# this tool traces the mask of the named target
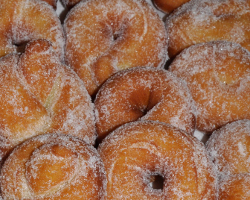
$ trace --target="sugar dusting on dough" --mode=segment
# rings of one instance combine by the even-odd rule
[[[90,85],[91,80],[94,84],[100,85],[104,81],[101,76],[102,72],[106,73],[106,68],[114,72],[119,70],[136,66],[147,66],[162,67],[167,59],[166,46],[166,34],[164,25],[160,18],[150,5],[142,1],[126,1],[118,0],[116,1],[90,1],[82,2],[72,9],[66,18],[64,27],[66,32],[66,59],[68,64],[75,69],[82,79]],[[92,77],[85,77],[85,71]],[[75,20],[76,16],[79,20]],[[86,13],[84,10],[88,10]]]
[[[20,197],[20,195],[24,198],[44,198],[48,199],[57,198],[76,198],[103,199],[105,192],[106,183],[104,175],[104,168],[96,149],[80,140],[71,136],[52,134],[47,134],[36,137],[24,143],[15,150],[4,164],[2,172],[1,181],[2,182],[1,189],[4,198],[13,198],[15,199]],[[40,194],[37,197],[31,188],[34,187],[31,185],[32,177],[37,178],[42,175],[38,175],[45,168],[41,168],[42,164],[52,171],[47,171],[47,173],[57,173],[53,170],[53,166],[59,163],[63,164],[61,170],[66,169],[68,174],[59,174],[64,178],[62,182],[53,186],[53,183],[47,182],[54,187],[43,188],[44,193]],[[57,150],[53,155],[53,151],[58,147],[61,149],[57,155]],[[19,159],[25,150],[28,154]],[[73,168],[68,169],[69,165],[74,165]],[[70,154],[60,154],[65,152],[70,152]],[[84,185],[89,184],[88,190]],[[67,163],[67,160],[75,162]],[[44,163],[47,159],[48,163]],[[61,178],[60,176],[55,179]]]
[[[107,174],[107,194],[108,198],[115,198],[130,199],[134,198],[141,199],[145,198],[156,199],[174,198],[181,199],[191,198],[194,199],[206,199],[213,198],[215,194],[215,175],[210,160],[209,160],[203,144],[199,142],[193,137],[182,133],[172,127],[162,123],[147,121],[148,122],[139,121],[126,124],[120,127],[106,137],[99,147],[98,150],[104,163]],[[164,177],[164,184],[163,189],[153,189],[150,185],[150,176],[158,174]],[[195,188],[188,188],[188,183],[194,181]],[[175,131],[170,131],[168,128]]]
[[[96,115],[98,132],[101,134],[108,132],[121,125],[128,122],[138,120],[150,120],[159,121],[172,124],[173,125],[192,134],[194,130],[194,118],[196,114],[194,103],[186,83],[178,78],[168,71],[161,69],[156,69],[148,67],[144,68],[139,67],[137,68],[128,69],[117,73],[108,80],[107,80],[98,93],[95,102],[95,111]]]
[[[250,11],[250,6],[248,1],[236,0],[215,1],[201,0],[194,0],[190,1],[179,8],[168,17],[166,21],[166,25],[168,30],[169,38],[169,43],[171,51],[173,50],[173,54],[175,55],[180,52],[187,47],[198,43],[217,40],[225,40],[235,42],[242,44],[245,48],[249,49],[249,43],[248,41],[250,36],[248,32],[250,28],[249,24],[247,21],[249,17]]]
[[[198,120],[197,128],[203,131],[211,131],[231,121],[239,119],[250,118],[248,110],[250,109],[248,101],[249,97],[248,96],[250,88],[250,81],[249,83],[250,72],[249,63],[250,65],[249,52],[238,44],[224,41],[216,41],[218,42],[201,43],[188,48],[178,55],[171,64],[169,70],[180,78],[186,81],[189,88],[196,103],[197,109],[197,122]]]

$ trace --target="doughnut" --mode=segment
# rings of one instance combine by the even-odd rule
[[[219,190],[218,200],[232,199],[235,200],[246,200],[250,199],[250,174],[235,174],[237,175],[232,175],[228,177],[225,177],[222,181],[221,179]]]
[[[97,94],[94,102],[95,106],[96,126],[98,137],[101,140],[110,132],[119,126],[128,122],[139,120],[148,120],[159,121],[171,124],[185,131],[190,134],[193,134],[195,128],[196,114],[193,100],[186,84],[171,73],[166,70],[149,67],[133,67],[135,68],[126,69],[118,72],[109,78],[101,87]]]
[[[221,176],[225,175],[234,174],[245,174],[250,172],[250,164],[249,160],[250,152],[249,148],[250,140],[250,120],[244,119],[245,120],[240,120],[229,123],[219,129],[215,130],[207,142],[206,145],[207,150],[213,161],[214,162],[218,172]]]
[[[250,50],[250,36],[249,32],[250,26],[249,19],[250,21],[250,1],[246,0],[211,0],[213,1],[205,0],[192,0],[185,4],[179,8],[169,16],[167,17],[166,22],[166,26],[169,38],[169,42],[168,51],[170,58],[174,58],[178,54],[184,49],[190,46],[198,43],[202,43],[211,41],[224,40],[234,42],[240,44],[247,49]]]
[[[194,45],[182,51],[172,62],[169,67],[169,71],[170,71],[180,78],[186,81],[197,107],[197,121],[196,128],[203,132],[210,133],[220,127],[229,122],[230,122],[242,119],[250,119],[250,53],[248,51],[238,44],[225,41],[211,41],[213,42],[202,43]]]
[[[49,40],[52,44],[54,50],[58,56],[62,61],[64,58],[64,50],[65,40],[64,35],[63,28],[59,19],[54,9],[47,3],[43,1],[37,0],[1,0],[0,13],[1,17],[0,18],[0,57],[8,54],[22,51],[21,47],[31,40],[36,39],[44,39]]]
[[[90,144],[94,144],[96,138],[94,109],[94,105],[81,79],[70,69],[61,63],[49,41],[41,39],[29,42],[24,53],[20,55],[15,53],[0,58],[0,100],[1,104],[0,121],[0,152],[9,147],[13,147],[31,137],[40,134],[54,132],[75,135]],[[1,141],[9,141],[6,143]]]
[[[65,60],[68,65],[73,68],[84,82],[88,91],[91,96],[95,95],[101,84],[111,75],[116,72],[127,68],[143,66],[156,67],[163,67],[167,59],[167,36],[165,26],[163,22],[152,6],[143,0],[89,0],[78,3],[68,14],[64,22],[65,34],[66,35]]]
[[[245,120],[240,120],[229,123],[219,129],[214,131],[209,139],[206,144],[206,148],[211,159],[214,163],[218,175],[218,186],[219,190],[218,194],[218,200],[227,199],[240,199],[238,200],[246,199],[246,200],[250,198],[250,164],[249,160],[250,152],[249,148],[250,140],[250,120],[244,119]]]
[[[183,4],[191,0],[152,0],[152,1],[156,8],[163,12],[168,14],[172,12],[177,8],[181,6]]]
[[[137,121],[128,123],[118,128],[108,135],[98,147],[98,151],[103,162],[106,173],[107,185],[107,199],[186,199],[207,199],[211,200],[216,199],[216,178],[212,163],[209,159],[203,143],[194,137],[174,127],[164,123],[152,121]],[[162,187],[155,189],[152,183],[156,177],[162,177]]]
[[[28,200],[35,199],[45,200],[60,199],[75,199],[98,200],[103,199],[106,189],[106,181],[104,167],[97,150],[92,146],[75,137],[68,135],[62,135],[54,133],[50,133],[34,137],[27,140],[22,144],[17,146],[7,158],[3,164],[1,171],[0,181],[1,193],[3,199],[24,199]]]

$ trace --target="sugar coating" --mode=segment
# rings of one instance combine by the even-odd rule
[[[206,148],[215,166],[218,179],[218,199],[249,199],[250,195],[249,191],[250,181],[249,171],[250,159],[249,147],[250,129],[250,120],[245,119],[232,122],[213,132],[206,144]]]
[[[199,142],[196,138],[181,131],[167,124],[153,121],[138,121],[125,124],[114,131],[105,138],[98,148],[100,154],[105,166],[107,181],[107,197],[110,199],[199,199],[215,199],[215,188],[216,183],[215,172],[213,168],[203,144]],[[150,176],[156,174],[160,175],[164,178],[163,189],[153,189],[150,185]]]
[[[188,48],[178,55],[170,65],[169,70],[180,78],[185,80],[191,92],[197,108],[197,129],[206,132],[210,132],[229,122],[250,117],[249,112],[250,108],[249,104],[250,78],[250,56],[249,52],[238,44],[224,41],[218,41],[214,42],[210,42],[194,45]]]
[[[250,161],[249,141],[250,133],[250,120],[244,119],[246,120],[240,120],[230,123],[215,131],[214,131],[212,135],[207,142],[206,146],[209,154],[214,162],[218,172],[222,176],[233,174],[238,174],[243,173],[241,174],[249,173]]]
[[[190,134],[193,134],[195,127],[195,121],[196,111],[193,100],[185,82],[178,78],[168,71],[163,69],[157,69],[149,67],[136,67],[134,68],[128,69],[118,72],[106,81],[97,93],[95,101],[95,108],[97,132],[100,138],[101,138],[119,126],[125,123],[138,120],[148,120],[159,121],[171,124],[185,131]]]
[[[18,51],[18,45],[25,43],[33,39],[46,39],[52,42],[53,47],[59,58],[63,61],[64,48],[65,40],[62,26],[58,17],[54,9],[49,5],[45,2],[36,0],[20,0],[16,1],[12,0],[3,0],[1,3],[1,7],[0,11],[1,15],[0,24],[1,22],[0,34],[1,38],[0,49],[0,56],[6,55],[6,54]]]
[[[2,168],[0,182],[1,180],[1,190],[3,199],[76,199],[102,199],[105,195],[106,182],[105,177],[104,167],[99,155],[94,147],[75,137],[67,135],[53,134],[45,134],[28,140],[14,150],[4,163]]]
[[[2,136],[10,143],[12,148],[16,145],[33,136],[45,133],[54,132],[73,135],[81,138],[86,142],[90,144],[94,144],[96,137],[94,110],[94,105],[83,83],[73,70],[62,64],[54,52],[48,41],[44,40],[36,40],[27,44],[25,53],[20,55],[16,54],[11,54],[0,59],[0,99],[2,103],[0,115],[0,121],[1,125],[0,132]],[[1,142],[1,150],[6,148],[4,142]]]
[[[249,40],[250,36],[249,33],[250,27],[248,22],[250,14],[250,6],[249,1],[241,0],[222,0],[224,1],[216,0],[211,1],[209,0],[192,0],[180,7],[167,18],[166,22],[166,26],[168,31],[169,39],[169,53],[170,57],[174,57],[184,49],[194,44],[211,41],[218,40],[224,40],[239,43],[243,46],[249,50],[250,49]]]
[[[147,2],[139,0],[117,0],[113,1],[103,0],[82,1],[74,7],[68,14],[65,20],[64,25],[66,36],[66,61],[68,65],[72,67],[83,80],[90,94],[94,94],[97,89],[109,76],[117,71],[131,67],[140,66],[163,67],[167,58],[167,36],[164,24],[158,15],[154,10]]]
[[[219,193],[218,199],[231,199],[246,200],[250,198],[250,175],[248,174],[236,174],[234,175],[228,176],[223,178],[220,182]]]

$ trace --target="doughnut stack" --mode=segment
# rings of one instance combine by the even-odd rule
[[[250,0],[244,0],[65,0],[0,0],[0,192],[0,199],[34,199],[38,200],[65,199],[94,199],[98,200],[125,199],[180,199],[201,200],[250,199],[250,193],[250,48]]]

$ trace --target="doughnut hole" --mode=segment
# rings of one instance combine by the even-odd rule
[[[164,182],[165,179],[160,173],[156,172],[154,173],[152,173],[152,176],[151,174],[149,178],[150,182],[150,186],[154,189],[158,189],[163,190]]]
[[[25,51],[26,46],[28,42],[22,42],[18,43],[13,43],[13,46],[15,46],[16,52],[20,53],[24,53]]]
[[[77,154],[71,150],[64,146],[56,144],[57,145],[44,145],[33,152],[29,159],[26,163],[26,178],[29,186],[35,195],[44,195],[47,193],[51,193],[56,190],[57,190],[64,185],[65,186],[69,180],[73,177],[76,172],[78,166],[77,159]]]

